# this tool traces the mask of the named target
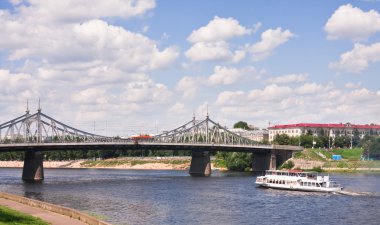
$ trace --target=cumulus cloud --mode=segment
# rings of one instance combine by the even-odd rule
[[[326,84],[316,83],[305,83],[293,88],[286,86],[279,86],[274,83],[263,88],[254,89],[248,92],[238,91],[224,91],[219,94],[215,101],[215,105],[219,107],[220,117],[232,122],[236,122],[236,117],[242,120],[250,121],[254,121],[260,126],[267,126],[269,120],[274,124],[298,123],[302,122],[331,123],[347,122],[348,121],[355,123],[364,123],[379,122],[374,120],[380,109],[380,91],[373,91],[365,88],[345,89],[340,89],[336,87],[331,83]]]
[[[257,43],[256,43],[249,47],[249,50],[252,55],[252,59],[255,61],[259,61],[264,59],[270,56],[276,48],[285,43],[291,38],[295,36],[293,33],[288,30],[281,30],[283,29],[279,27],[275,29],[269,29],[265,31],[261,34],[261,40]]]
[[[8,70],[0,69],[0,82],[2,86],[0,90],[1,96],[8,95],[13,95],[14,92],[19,93],[27,90],[31,88],[36,87],[37,83],[35,82],[30,74],[22,73],[12,73]]]
[[[280,76],[267,79],[267,82],[270,83],[280,84],[285,83],[297,83],[306,81],[308,78],[308,74],[288,74],[286,75]]]
[[[356,83],[350,82],[349,82],[345,84],[345,87],[349,89],[355,89],[360,88],[362,84],[361,83],[361,82]]]
[[[306,83],[299,87],[295,89],[295,92],[299,94],[315,94],[328,91],[329,90],[334,87],[332,86],[334,85],[330,84],[326,85],[318,84],[314,82],[312,83]]]
[[[340,39],[344,38],[351,39],[355,41],[366,39],[371,35],[379,31],[380,31],[380,16],[378,12],[374,10],[371,10],[367,12],[362,11],[360,8],[354,7],[350,4],[346,4],[339,7],[328,20],[324,28],[328,35],[327,38],[330,39]]]
[[[79,62],[82,64],[86,63],[101,64],[120,68],[126,70],[135,70],[146,71],[164,67],[172,63],[178,55],[177,49],[173,46],[160,51],[155,42],[140,34],[131,32],[121,27],[110,25],[104,21],[100,20],[93,20],[80,24],[68,25],[64,25],[57,27],[48,27],[44,26],[30,27],[26,24],[21,22],[16,22],[17,25],[11,26],[14,22],[3,17],[4,22],[0,27],[4,32],[0,44],[0,49],[11,51],[8,59],[13,60],[31,59],[43,61],[45,63],[62,64],[75,63]]]
[[[267,86],[263,89],[257,89],[250,91],[249,95],[249,98],[254,99],[264,99],[270,101],[274,101],[278,99],[278,98],[282,98],[287,96],[291,94],[292,93],[292,89],[290,87],[284,86],[279,86],[276,84],[272,84]]]
[[[210,61],[221,60],[228,61],[234,63],[240,62],[241,60],[245,58],[245,51],[241,50],[232,50],[228,40],[237,37],[250,34],[260,27],[260,23],[255,25],[254,29],[249,29],[239,24],[239,22],[233,18],[221,18],[216,16],[205,26],[193,31],[192,32],[187,39],[193,45],[185,52],[185,56],[192,61]]]
[[[229,49],[229,46],[227,42],[221,41],[217,41],[219,42],[199,42],[195,44],[189,49],[185,52],[185,56],[189,58],[192,61],[198,61],[217,60],[226,60],[231,57],[232,57],[232,53]]]
[[[26,0],[18,9],[24,17],[37,21],[42,22],[43,20],[47,21],[68,22],[82,22],[91,19],[99,19],[107,17],[117,17],[126,19],[132,17],[141,16],[155,7],[155,0],[110,0],[106,1],[100,0],[67,0],[63,1],[45,0]],[[14,1],[18,6],[22,1]]]
[[[188,41],[193,43],[202,42],[210,42],[226,40],[238,36],[242,36],[251,33],[251,30],[244,27],[240,25],[238,21],[231,17],[227,18],[222,18],[215,16],[213,20],[212,20],[205,26],[193,31],[187,39]]]
[[[245,101],[246,97],[245,93],[242,91],[224,91],[220,93],[219,94],[215,103],[217,105],[230,106],[239,105],[243,102]]]
[[[175,87],[175,90],[183,93],[183,98],[186,99],[194,99],[199,88],[203,83],[203,78],[201,77],[196,77],[184,76],[186,77],[182,77]]]
[[[169,108],[169,103],[172,98],[172,93],[164,84],[155,82],[149,75],[156,70],[170,66],[179,55],[178,49],[174,46],[159,48],[157,41],[151,39],[140,33],[136,33],[118,25],[113,25],[105,20],[113,21],[112,17],[122,20],[132,17],[144,16],[149,10],[155,7],[155,1],[150,0],[144,1],[129,0],[123,1],[116,0],[106,1],[70,1],[27,0],[11,2],[16,6],[11,10],[0,10],[0,28],[1,32],[0,49],[3,58],[8,59],[8,64],[15,65],[11,70],[0,70],[0,80],[3,87],[0,91],[0,106],[18,114],[23,112],[24,103],[28,97],[32,101],[40,96],[44,108],[53,111],[53,116],[69,124],[75,125],[80,121],[84,123],[90,120],[110,120],[119,121],[118,125],[122,131],[123,124],[140,119],[141,114],[154,115],[162,108]],[[88,129],[79,124],[77,128]]]
[[[184,114],[187,110],[186,111],[186,106],[182,103],[176,102],[178,103],[176,103],[172,106],[169,108],[167,112],[169,113],[176,114]]]
[[[339,62],[334,62],[330,63],[329,67],[333,69],[341,70],[353,73],[358,73],[362,71],[368,67],[370,63],[380,62],[380,43],[375,43],[368,46],[360,44],[355,44],[353,50],[341,54]]]
[[[257,71],[257,69],[253,67],[246,67],[240,68],[220,66],[215,66],[214,69],[214,73],[210,76],[208,78],[208,84],[211,85],[228,85],[233,84],[239,82],[244,82],[250,80],[255,80],[260,78],[261,73],[263,73],[263,71]]]

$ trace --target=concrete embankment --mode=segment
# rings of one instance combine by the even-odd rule
[[[46,215],[45,218],[40,218],[53,224],[78,224],[101,225],[112,225],[102,221],[92,216],[83,213],[73,209],[49,203],[31,199],[20,196],[2,192],[0,192],[0,200],[4,198],[4,205],[13,208],[17,210],[25,209],[25,207],[19,206],[21,205],[16,203],[18,203],[35,208],[44,210],[52,213],[66,216],[67,218],[57,218],[57,216],[51,215]],[[35,216],[39,217],[38,215],[44,214],[37,210],[30,209],[26,209],[24,213],[29,213],[33,215],[31,212],[36,211]],[[53,218],[53,221],[49,221],[50,218]],[[12,204],[13,201],[17,204]],[[64,220],[67,223],[63,223]],[[74,221],[80,222],[78,223]],[[50,213],[45,213],[46,214]]]

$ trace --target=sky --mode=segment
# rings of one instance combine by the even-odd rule
[[[154,134],[175,128],[191,120],[194,114],[197,119],[204,119],[208,111],[211,119],[230,128],[236,121],[245,121],[257,127],[265,128],[271,125],[295,123],[350,123],[359,124],[380,123],[380,1],[374,0],[341,1],[337,0],[322,1],[300,0],[277,1],[269,0],[221,0],[215,1],[193,0],[61,0],[0,0],[0,121],[5,122],[23,114],[28,100],[30,112],[36,112],[40,98],[42,112],[74,127],[97,134],[126,136],[141,133]]]

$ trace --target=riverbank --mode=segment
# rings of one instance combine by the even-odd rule
[[[304,151],[296,153],[294,157],[288,160],[294,164],[293,169],[310,170],[320,170],[328,172],[361,173],[367,172],[372,173],[376,173],[380,172],[380,160],[362,160],[363,149],[334,149],[330,150],[320,149],[305,149]],[[333,160],[332,157],[334,155],[340,155],[342,158],[339,160]]]
[[[63,161],[44,161],[44,168],[101,168],[124,169],[147,170],[187,170],[190,166],[191,161],[191,157],[124,157],[120,158],[114,158],[98,160],[91,160],[83,159],[79,160]],[[9,168],[23,168],[23,161],[0,161],[0,167]]]
[[[35,223],[36,224],[44,224],[65,225],[69,224],[72,225],[112,225],[96,218],[83,213],[73,209],[49,203],[28,198],[8,193],[0,192],[0,206],[4,206],[7,208],[13,209],[13,213],[13,215],[17,215],[18,212],[42,219],[39,223]],[[15,221],[10,221],[11,224],[20,224]],[[43,223],[42,220],[47,222],[48,223]],[[24,223],[27,224],[34,224],[34,223]]]
[[[39,218],[31,216],[32,215],[25,214],[7,207],[1,205],[1,198],[0,201],[0,224],[11,224],[17,221],[17,224],[22,225],[48,225],[50,224],[44,221]]]

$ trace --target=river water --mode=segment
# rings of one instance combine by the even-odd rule
[[[99,217],[113,224],[209,224],[213,225],[236,224],[367,224],[380,224],[380,174],[331,174],[332,178],[353,193],[366,192],[365,195],[355,196],[335,194],[296,192],[256,188],[254,182],[256,174],[244,173],[221,172],[213,171],[212,177],[202,178],[190,177],[186,171],[161,170],[155,171],[122,170],[106,169],[45,169],[45,179],[43,183],[37,184],[28,184],[21,181],[21,169],[0,168],[0,191],[16,194],[73,208]]]

